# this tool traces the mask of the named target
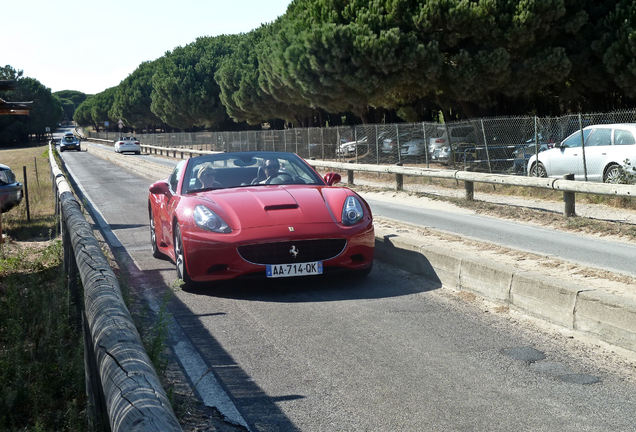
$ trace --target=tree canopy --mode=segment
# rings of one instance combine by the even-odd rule
[[[144,63],[118,86],[111,106],[105,110],[135,129],[159,122],[170,127],[188,130],[195,128],[229,129],[231,120],[255,125],[278,120],[299,125],[324,124],[324,119],[354,118],[367,123],[379,112],[393,119],[397,115],[408,121],[429,120],[441,111],[446,119],[498,115],[527,114],[556,115],[576,111],[630,107],[636,99],[636,7],[632,1],[556,0],[508,1],[500,0],[293,0],[284,15],[245,34],[202,37],[190,44],[176,48],[155,61]],[[108,101],[102,98],[92,101],[94,107]],[[88,118],[81,112],[75,118],[84,120]]]
[[[0,79],[15,81],[15,88],[0,92],[0,98],[10,101],[33,101],[32,107],[28,116],[0,116],[0,144],[16,143],[28,141],[29,135],[44,136],[47,127],[54,129],[63,115],[61,103],[51,92],[51,91],[37,80],[33,78],[23,76],[23,71],[14,69],[10,64],[0,68]]]

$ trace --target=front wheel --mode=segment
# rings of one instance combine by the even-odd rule
[[[184,282],[184,286],[188,287],[193,285],[193,282],[189,275],[187,271],[185,259],[185,255],[182,238],[179,225],[175,222],[174,237],[174,250],[176,270],[177,274],[177,278],[182,280]]]
[[[149,208],[150,232],[150,237],[152,252],[153,257],[157,258],[161,258],[163,255],[159,250],[157,243],[156,230],[155,219],[152,212],[152,209]]]
[[[606,183],[621,183],[623,174],[621,167],[617,164],[612,164],[606,169],[603,180]]]
[[[530,176],[539,177],[547,177],[547,172],[544,166],[541,162],[540,162],[533,164],[530,170]]]

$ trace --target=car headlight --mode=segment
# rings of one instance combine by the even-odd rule
[[[230,233],[231,229],[225,221],[210,209],[203,205],[198,205],[194,210],[193,214],[195,223],[203,229],[219,233]]]
[[[342,215],[342,223],[345,225],[352,225],[358,222],[363,218],[364,214],[363,208],[360,202],[357,198],[353,196],[349,196],[345,201],[343,208]]]

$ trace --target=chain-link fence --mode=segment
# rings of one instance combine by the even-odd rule
[[[450,167],[463,170],[525,175],[545,175],[547,169],[540,153],[556,147],[573,133],[588,125],[636,122],[636,110],[607,113],[566,115],[561,117],[522,117],[488,118],[444,123],[403,123],[255,131],[138,134],[137,138],[144,144],[167,147],[183,147],[201,150],[228,151],[270,150],[295,152],[304,158],[347,161],[359,163],[384,164],[424,165],[428,167]],[[564,156],[557,164],[566,164],[559,168],[574,173],[578,178],[605,169],[603,159],[593,157],[595,141],[586,142],[589,136],[580,132],[581,139],[570,142],[577,150],[561,149]],[[121,134],[114,132],[90,133],[91,137],[114,140]],[[542,164],[527,166],[532,157],[538,155]],[[614,144],[613,131],[607,144]],[[586,145],[590,157],[585,157]]]

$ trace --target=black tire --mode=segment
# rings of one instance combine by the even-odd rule
[[[175,263],[177,275],[177,278],[182,280],[184,284],[184,288],[192,287],[194,284],[187,271],[184,251],[183,250],[183,245],[182,238],[179,225],[175,222],[174,235],[174,239],[173,246],[174,244]]]
[[[617,164],[610,164],[606,169],[602,180],[606,183],[622,183],[623,172],[621,167]]]
[[[530,170],[530,176],[537,177],[548,177],[547,172],[544,165],[540,162],[533,164]]]
[[[156,258],[160,258],[164,256],[160,251],[157,245],[156,231],[155,220],[151,209],[149,207],[150,233],[150,238],[152,250],[152,255]]]

